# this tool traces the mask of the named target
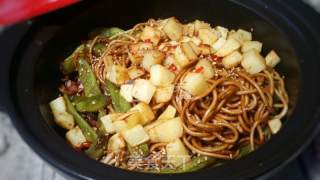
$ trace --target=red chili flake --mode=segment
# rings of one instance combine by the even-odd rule
[[[91,144],[90,142],[85,142],[81,144],[80,147],[82,149],[86,149],[90,148]]]
[[[173,49],[175,49],[179,46],[177,45],[176,45],[169,46]]]
[[[210,56],[212,61],[219,62],[222,60],[222,57],[216,56],[218,55],[211,54]]]
[[[201,73],[203,71],[204,67],[202,66],[197,67],[194,71],[196,73]]]
[[[175,72],[177,69],[177,67],[173,64],[172,63],[169,67],[169,70],[173,72]]]
[[[146,43],[151,43],[151,39],[147,39],[143,41]]]

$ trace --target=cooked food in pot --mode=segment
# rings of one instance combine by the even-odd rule
[[[118,28],[104,28],[96,30],[90,34],[91,39],[76,48],[74,52],[61,63],[61,68],[64,75],[60,89],[61,96],[50,102],[55,121],[58,125],[67,130],[66,139],[74,149],[82,151],[90,157],[106,164],[130,170],[157,173],[180,173],[194,171],[209,165],[218,165],[230,160],[242,157],[265,143],[271,136],[279,131],[282,125],[282,120],[288,109],[288,97],[284,84],[284,79],[274,68],[280,61],[278,54],[273,50],[266,54],[262,54],[262,43],[253,39],[251,31],[241,29],[232,30],[219,26],[213,27],[208,23],[198,20],[185,24],[180,23],[176,18],[155,20],[151,19],[146,22],[137,24],[131,29],[124,31]]]

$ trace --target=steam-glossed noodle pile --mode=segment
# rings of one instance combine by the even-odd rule
[[[208,23],[198,20],[184,25],[174,18],[156,20],[151,19],[144,23],[137,24],[131,29],[124,31],[118,28],[103,28],[92,32],[90,40],[80,46],[60,65],[65,76],[59,89],[62,96],[49,103],[56,123],[67,130],[66,138],[72,147],[103,163],[130,170],[165,173],[191,172],[209,165],[220,164],[228,160],[236,159],[254,150],[263,144],[281,128],[281,120],[286,115],[288,108],[288,99],[283,79],[274,68],[280,62],[280,58],[273,49],[267,54],[261,54],[263,44],[252,39],[252,32],[242,29],[232,30],[219,26],[213,27]]]

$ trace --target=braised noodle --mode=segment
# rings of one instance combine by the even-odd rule
[[[270,138],[270,121],[278,121],[284,118],[288,110],[288,97],[285,87],[284,79],[273,67],[267,67],[257,73],[249,73],[240,65],[230,68],[225,68],[222,62],[222,57],[218,57],[213,53],[208,54],[199,54],[197,59],[191,61],[182,68],[178,68],[169,64],[163,65],[175,73],[175,77],[173,81],[174,89],[172,97],[170,101],[158,103],[153,99],[150,101],[149,105],[156,117],[170,105],[175,108],[177,112],[177,116],[181,118],[183,127],[183,133],[181,141],[188,151],[191,157],[200,155],[210,158],[225,160],[235,159],[241,156],[241,147],[250,147],[251,152],[263,144]],[[162,29],[165,24],[165,20],[157,20],[151,19],[146,22],[138,24],[131,29],[119,33],[111,37],[107,37],[100,35],[95,36],[88,44],[87,59],[101,87],[105,85],[110,64],[108,59],[112,59],[114,64],[119,65],[128,69],[139,65],[132,63],[131,58],[138,56],[143,56],[131,46],[141,43],[150,43],[150,41],[142,41],[140,37],[145,27],[151,27],[155,29]],[[128,157],[128,152],[125,147],[120,152],[113,152],[107,151],[100,160],[101,162],[130,170],[138,170],[151,171],[155,169],[159,171],[165,167],[168,168],[168,164],[164,163],[166,158],[166,146],[168,143],[163,142],[149,143],[149,154],[147,160],[143,159],[137,160]],[[208,87],[202,92],[194,96],[187,92],[183,87],[184,80],[189,73],[198,73],[203,69],[195,67],[200,59],[205,59],[210,62],[214,70],[214,76],[206,80]],[[161,39],[158,44],[151,46],[167,56],[172,55],[177,45],[173,42],[161,32]],[[104,51],[100,55],[94,54],[94,47],[99,43],[105,45]],[[108,104],[105,109],[106,114],[115,112],[114,106]],[[150,79],[150,72],[144,71],[145,73],[138,78],[142,79]],[[130,105],[136,106],[140,101],[134,98]],[[149,167],[150,164],[157,164],[156,168]],[[131,114],[123,113],[124,119]],[[176,168],[170,163],[169,168]],[[74,64],[78,58],[73,58]]]

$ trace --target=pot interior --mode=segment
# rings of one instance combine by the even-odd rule
[[[64,137],[65,131],[55,125],[48,104],[52,100],[58,96],[58,89],[62,76],[59,70],[59,65],[82,41],[87,39],[90,31],[99,27],[119,27],[125,29],[131,28],[136,24],[152,18],[156,19],[174,16],[183,22],[189,22],[198,19],[208,22],[213,26],[220,25],[232,29],[242,28],[248,30],[253,30],[253,39],[263,42],[263,55],[273,49],[280,54],[281,62],[277,68],[281,75],[285,76],[286,88],[289,94],[290,104],[289,113],[286,119],[290,119],[299,96],[301,70],[296,52],[292,43],[279,27],[268,19],[255,11],[254,6],[247,8],[235,2],[229,1],[213,1],[209,0],[187,1],[173,1],[167,2],[158,0],[156,1],[125,1],[83,2],[75,6],[39,18],[29,32],[18,50],[17,60],[13,64],[13,79],[15,83],[12,88],[17,107],[24,120],[25,126],[34,133],[35,138],[46,148],[50,148],[56,155],[59,166],[67,159],[66,166],[76,172],[86,176],[93,176],[106,175],[106,177],[116,177],[107,173],[112,171],[99,165],[93,165],[93,162],[80,153],[76,153],[65,141]],[[291,127],[290,122],[285,119],[282,131]],[[270,152],[265,151],[263,146],[257,151],[263,151],[265,158],[271,156]],[[261,159],[250,158],[252,163],[260,163]],[[228,172],[219,167],[216,173]],[[133,176],[140,173],[125,172]],[[234,167],[226,163],[225,168]],[[70,160],[67,155],[78,160]],[[216,170],[208,168],[212,174]],[[81,162],[81,167],[74,167]],[[58,149],[64,152],[54,152]],[[256,152],[248,156],[255,156]],[[48,141],[54,143],[49,145]],[[123,173],[123,170],[116,170]],[[94,171],[93,167],[98,167]],[[57,156],[61,156],[60,160]]]

